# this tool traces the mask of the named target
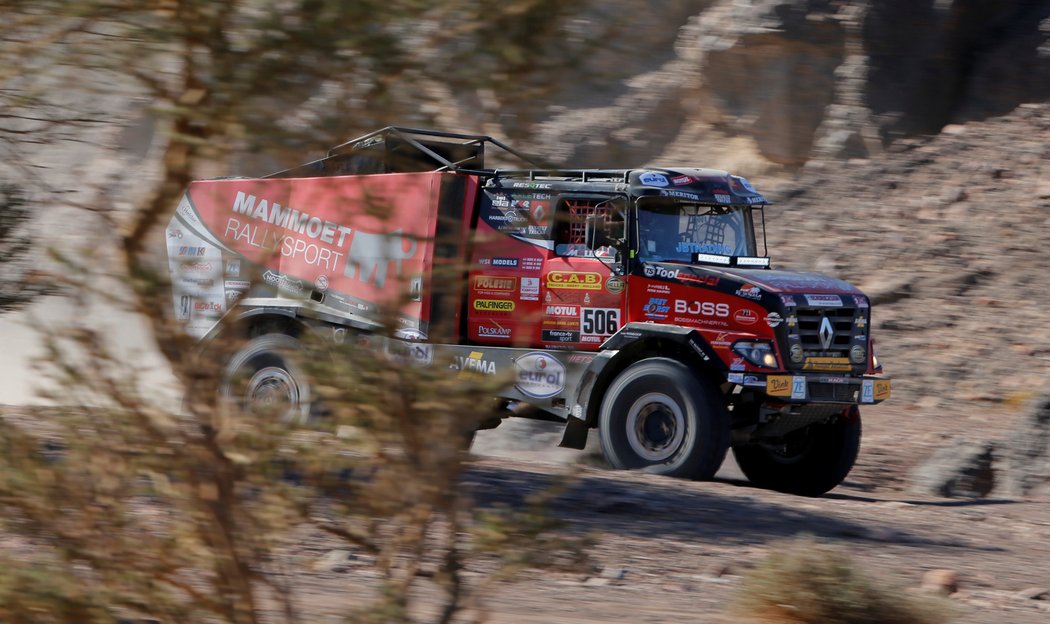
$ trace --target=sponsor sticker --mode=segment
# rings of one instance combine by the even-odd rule
[[[758,320],[757,316],[751,309],[739,309],[734,316],[734,319],[738,324],[746,326],[754,325]]]
[[[645,172],[640,175],[639,180],[642,184],[649,186],[665,187],[669,185],[667,177],[662,174],[654,172]]]
[[[693,178],[689,176],[685,175],[682,175],[671,178],[671,182],[676,186],[692,184]]]
[[[492,326],[483,324],[478,326],[478,336],[484,338],[510,339],[512,334],[512,329],[508,327],[503,327],[495,323]]]
[[[520,280],[520,296],[522,300],[537,301],[539,298],[540,282],[539,278],[533,277],[522,277]]]
[[[851,365],[848,358],[824,357],[811,357],[806,359],[802,370],[817,370],[839,372],[847,372],[851,370]]]
[[[711,340],[709,344],[714,348],[727,349],[731,346],[731,342],[729,339],[730,334],[727,332],[719,332],[713,340]]]
[[[806,294],[805,298],[809,306],[818,307],[841,307],[842,303],[841,299],[838,295],[828,294]]]
[[[729,373],[727,376],[727,381],[731,383],[735,383],[742,384],[743,382],[743,373]]]
[[[873,387],[873,397],[875,401],[882,401],[891,398],[891,380],[874,380]]]
[[[646,317],[653,320],[661,320],[666,319],[670,310],[670,305],[668,305],[668,299],[664,298],[654,298],[649,299],[642,311]]]
[[[547,287],[553,289],[586,290],[602,290],[602,279],[600,274],[588,272],[553,271],[547,274]]]
[[[676,314],[684,314],[721,317],[728,317],[730,311],[729,304],[725,303],[718,303],[709,301],[689,300],[676,299],[674,302],[674,310]]]
[[[757,191],[749,181],[745,178],[738,176],[731,176],[731,180],[735,182],[740,184],[743,188],[749,192],[753,193],[757,193]]]
[[[475,290],[482,291],[507,292],[514,292],[517,288],[517,278],[513,277],[503,277],[480,275],[474,277],[473,283]]]
[[[568,317],[578,317],[580,313],[580,307],[575,305],[551,305],[549,304],[545,306],[545,313],[547,316]]]
[[[862,381],[861,398],[861,403],[874,403],[874,380],[870,379],[865,379]]]
[[[766,382],[766,395],[777,397],[791,397],[792,384],[792,376],[768,376]]]
[[[756,286],[749,284],[743,284],[735,293],[737,296],[753,300],[761,300],[762,291]]]
[[[544,352],[532,352],[514,360],[517,374],[515,387],[524,395],[534,398],[549,398],[555,396],[563,391],[565,386],[565,368],[563,364],[552,356]]]
[[[783,321],[783,319],[779,313],[775,312],[770,312],[766,317],[766,322],[771,328],[775,328],[779,326]]]
[[[650,264],[644,266],[643,272],[646,277],[659,277],[665,279],[675,279],[679,277],[679,272],[676,268],[675,270],[666,269],[662,267]]]
[[[543,342],[566,343],[573,343],[580,342],[580,331],[556,329],[545,329],[541,331],[541,339]]]
[[[618,294],[624,291],[627,283],[622,278],[613,276],[606,281],[606,290],[613,294]]]
[[[484,353],[481,351],[472,351],[466,356],[455,356],[452,364],[450,368],[461,371],[461,376],[471,373],[476,373],[490,375],[496,374],[496,368],[494,362],[484,359]]]
[[[793,399],[805,399],[807,395],[807,386],[806,377],[802,376],[794,376],[792,379],[792,388],[790,397]]]
[[[520,268],[529,271],[537,271],[542,269],[543,263],[543,258],[535,257],[526,257],[520,259]]]
[[[518,268],[519,264],[519,258],[501,257],[494,257],[490,259],[489,264],[492,266],[512,268]]]
[[[476,299],[473,304],[473,309],[480,311],[489,311],[510,312],[515,309],[515,301],[505,300]]]
[[[868,300],[865,296],[854,295],[853,297],[856,307],[861,308],[868,308],[869,304]]]

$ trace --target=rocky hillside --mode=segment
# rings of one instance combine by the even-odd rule
[[[934,134],[949,124],[979,120],[1008,113],[1021,103],[1046,100],[1050,90],[1050,3],[1014,0],[990,3],[973,0],[754,0],[682,1],[648,11],[624,30],[632,46],[627,59],[602,48],[589,55],[573,84],[554,95],[552,101],[514,104],[501,115],[540,117],[537,149],[554,158],[579,165],[629,166],[648,161],[700,157],[765,170],[792,169],[816,157],[847,158],[868,157],[886,150],[903,137]],[[624,14],[639,14],[637,3],[617,2]],[[668,36],[674,23],[680,25],[672,45]],[[591,12],[614,20],[612,11]]]

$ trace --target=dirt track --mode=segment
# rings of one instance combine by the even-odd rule
[[[806,533],[843,545],[864,568],[904,587],[918,588],[926,571],[946,568],[959,573],[959,591],[951,600],[959,606],[958,622],[972,624],[995,622],[1034,624],[1050,620],[1050,601],[1020,597],[1019,592],[1036,587],[1050,590],[1050,501],[1044,499],[963,501],[917,497],[898,487],[905,482],[893,443],[907,426],[907,414],[887,407],[868,409],[866,444],[853,477],[825,498],[807,499],[755,489],[734,478],[701,483],[566,464],[564,454],[538,450],[540,443],[553,437],[549,432],[527,439],[491,434],[478,440],[476,451],[501,454],[481,458],[466,480],[480,505],[519,504],[527,494],[541,490],[557,475],[573,470],[579,478],[569,492],[557,500],[552,511],[566,521],[566,532],[593,532],[600,537],[591,554],[593,570],[590,574],[531,572],[485,599],[490,622],[729,622],[723,611],[741,584],[743,574],[779,540]],[[334,614],[374,581],[365,564],[350,565],[301,579],[304,601],[314,615]],[[320,537],[304,537],[302,556],[322,558],[333,546]],[[476,576],[484,571],[467,567]]]

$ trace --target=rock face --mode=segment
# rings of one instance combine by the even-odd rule
[[[1022,103],[1050,98],[1050,81],[1033,78],[1050,75],[1050,3],[1013,0],[991,3],[974,0],[751,0],[719,0],[713,3],[676,3],[668,11],[666,24],[680,23],[682,10],[698,11],[681,29],[669,57],[659,51],[659,38],[642,33],[638,40],[658,44],[637,54],[656,63],[629,66],[643,71],[620,81],[625,91],[601,90],[608,97],[599,105],[568,106],[568,101],[550,103],[548,117],[540,124],[537,145],[572,166],[626,166],[654,160],[696,159],[698,153],[718,160],[731,143],[773,167],[796,168],[816,156],[838,158],[866,157],[905,136],[936,133],[946,125],[1004,114]],[[590,62],[580,69],[581,84],[597,76]]]

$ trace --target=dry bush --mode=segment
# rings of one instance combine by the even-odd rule
[[[730,609],[734,616],[744,621],[789,624],[936,624],[949,621],[952,617],[949,605],[935,597],[911,593],[865,573],[851,559],[847,552],[830,544],[806,537],[773,545],[770,553],[746,578]]]
[[[226,360],[251,337],[233,331],[174,362],[181,378],[192,380],[182,414],[160,410],[133,362],[125,362],[100,331],[82,327],[49,328],[40,372],[55,381],[50,399],[64,407],[9,411],[0,420],[0,555],[0,620],[7,622],[110,622],[120,619],[178,622],[217,621],[242,623],[302,621],[295,584],[308,570],[292,555],[304,531],[322,532],[372,566],[376,585],[346,587],[346,614],[353,621],[408,622],[417,585],[428,582],[443,591],[433,622],[448,622],[466,606],[482,613],[478,598],[488,587],[530,567],[580,567],[586,539],[561,537],[545,505],[556,489],[528,500],[523,508],[476,509],[462,485],[470,440],[479,422],[492,416],[494,392],[511,379],[452,370],[439,353],[428,367],[405,357],[406,344],[372,335],[351,335],[339,345],[305,332],[287,353],[311,378],[315,415],[307,421],[285,418],[281,403],[249,412],[220,393]],[[69,267],[65,287],[83,294],[93,289],[89,275]],[[461,573],[471,561],[487,571],[467,581]]]

